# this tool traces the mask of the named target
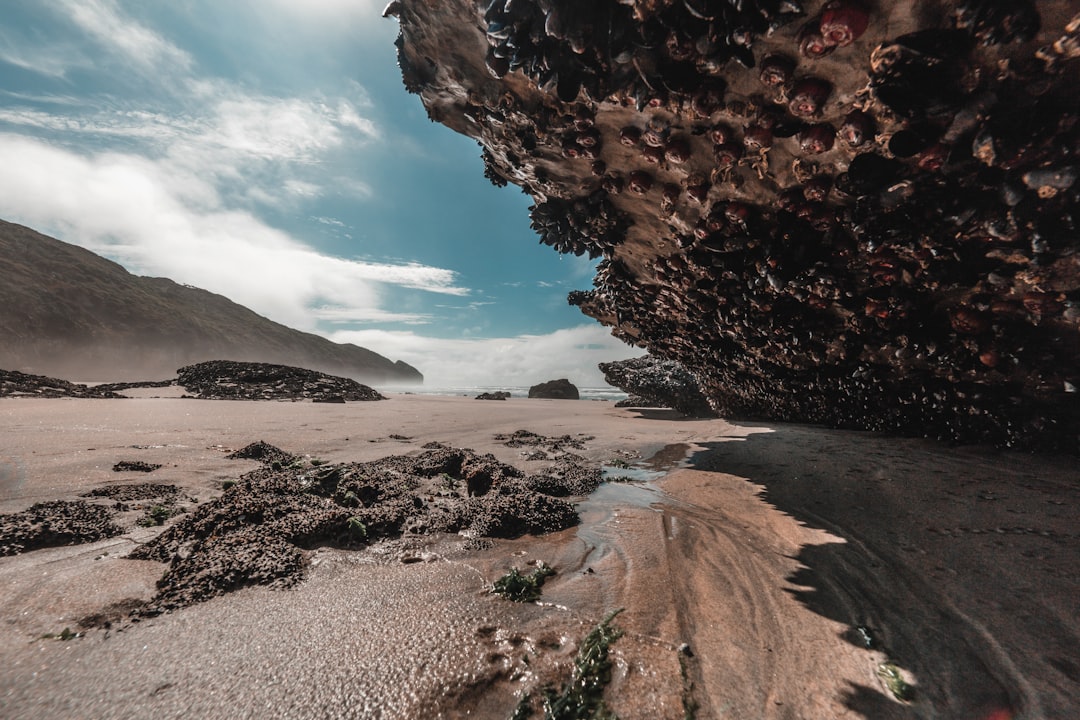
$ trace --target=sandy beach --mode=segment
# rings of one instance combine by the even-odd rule
[[[1080,478],[1074,458],[1036,456],[800,426],[747,424],[682,418],[671,411],[616,409],[608,401],[483,400],[393,393],[388,401],[339,404],[189,400],[146,389],[130,400],[16,399],[0,400],[0,513],[20,512],[36,502],[75,498],[97,487],[144,482],[173,484],[203,505],[258,463],[224,456],[257,440],[331,464],[417,453],[431,440],[472,449],[528,471],[545,465],[494,439],[521,428],[545,435],[590,437],[576,453],[592,464],[632,465],[625,473],[651,481],[605,484],[579,505],[580,525],[557,533],[477,543],[459,535],[412,535],[359,549],[315,548],[303,583],[285,591],[253,586],[136,623],[121,619],[123,608],[151,598],[166,565],[124,556],[162,531],[130,523],[122,535],[89,544],[41,549],[0,559],[0,716],[15,718],[465,718],[509,718],[523,693],[565,681],[582,638],[613,610],[623,635],[612,645],[613,673],[605,698],[619,718],[949,718],[983,720],[1066,718],[1080,715],[1080,552]],[[555,568],[538,603],[512,603],[490,593],[491,582],[514,566],[527,570],[539,561]],[[111,467],[122,460],[161,464],[153,473],[116,473]],[[79,621],[102,612],[116,613],[117,622],[84,630]],[[57,639],[66,627],[80,637]]]

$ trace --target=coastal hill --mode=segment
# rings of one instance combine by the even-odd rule
[[[301,332],[267,319],[225,297],[166,279],[130,275],[124,268],[89,251],[16,224],[0,221],[0,356],[0,368],[88,381],[121,381],[174,376],[178,367],[220,358],[298,366],[371,383],[422,384],[423,376],[414,367],[354,345],[334,343],[317,335]]]
[[[384,11],[400,23],[399,60],[405,88],[418,95],[430,118],[478,141],[486,175],[495,185],[515,184],[533,198],[532,227],[553,250],[600,259],[591,289],[571,293],[568,301],[624,339],[695,373],[714,411],[726,418],[798,422],[1027,448],[1080,451],[1080,251],[1075,228],[1080,199],[1079,26],[1075,3],[968,0],[926,2],[655,0],[517,0],[506,2],[394,0]]]

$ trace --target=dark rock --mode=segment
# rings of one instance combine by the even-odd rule
[[[582,466],[577,463],[563,461],[547,468],[539,473],[526,477],[523,481],[527,487],[540,493],[556,497],[585,496],[593,492],[603,481],[603,476],[600,468]]]
[[[52,501],[37,503],[26,510],[0,516],[0,556],[13,555],[41,548],[88,543],[122,534],[123,529],[113,523],[113,511],[105,507],[80,501]]]
[[[89,386],[49,377],[0,369],[0,397],[38,397],[53,398],[64,397],[87,398],[109,398],[113,399],[124,397],[102,386]]]
[[[133,381],[125,382],[105,383],[93,386],[95,390],[110,392],[118,392],[123,390],[141,388],[158,388],[176,386],[176,379],[168,379],[170,380],[146,381]]]
[[[654,400],[638,395],[631,394],[626,398],[615,403],[614,407],[619,408],[665,408],[670,406],[659,401]]]
[[[555,452],[562,451],[567,448],[576,449],[584,449],[586,443],[594,437],[581,435],[575,436],[566,435],[560,436],[544,436],[531,431],[522,429],[508,435],[504,434],[495,435],[494,439],[511,448],[530,447],[540,447]]]
[[[148,616],[192,604],[251,584],[280,588],[292,587],[303,578],[308,562],[308,550],[321,545],[360,546],[382,539],[407,535],[462,532],[473,537],[512,537],[563,530],[579,521],[572,504],[558,496],[586,495],[599,484],[600,471],[565,462],[525,481],[522,472],[487,455],[479,455],[469,450],[437,446],[415,456],[392,456],[371,462],[320,466],[297,460],[285,465],[279,459],[296,457],[259,441],[236,454],[263,460],[265,465],[241,476],[221,497],[200,506],[130,554],[133,558],[170,563],[154,598],[135,613]]]
[[[275,462],[286,466],[300,459],[297,457],[261,440],[248,445],[226,456],[226,459],[253,459],[268,465]]]
[[[82,497],[102,497],[123,502],[128,502],[161,498],[175,498],[180,495],[180,489],[175,485],[155,483],[140,483],[124,485],[113,485],[96,488],[82,495]]]
[[[117,472],[131,471],[148,473],[163,467],[159,464],[153,464],[142,461],[120,461],[113,465],[112,471]]]
[[[576,387],[566,379],[559,379],[546,382],[530,387],[528,397],[532,398],[555,399],[579,399],[579,393]]]
[[[293,400],[308,399],[328,402],[384,400],[383,396],[369,387],[352,380],[305,369],[272,364],[225,361],[210,361],[179,368],[177,383],[201,399],[252,400]]]
[[[474,399],[483,400],[501,400],[505,401],[511,397],[511,393],[506,391],[497,391],[492,393],[486,392],[480,394]]]
[[[674,409],[685,415],[696,417],[716,417],[703,393],[697,378],[680,363],[647,355],[632,359],[600,364],[599,368],[604,375],[606,382],[630,394],[642,397],[649,403],[646,407],[665,407]]]

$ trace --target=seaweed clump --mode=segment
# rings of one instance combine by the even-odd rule
[[[540,598],[545,580],[556,573],[553,569],[541,561],[537,565],[536,569],[527,575],[523,574],[515,567],[493,583],[492,592],[514,602],[534,602]]]
[[[603,697],[605,689],[611,680],[610,648],[623,634],[622,630],[611,623],[623,609],[618,609],[608,614],[601,623],[590,632],[582,642],[574,662],[574,667],[570,680],[558,690],[552,687],[545,687],[541,694],[541,703],[545,720],[617,720],[615,713],[609,709]],[[534,700],[531,695],[525,695],[513,713],[513,720],[523,720],[532,716]]]
[[[131,557],[170,563],[154,598],[138,613],[152,615],[190,605],[252,584],[287,589],[303,579],[308,563],[308,551],[319,546],[355,547],[407,535],[458,533],[471,537],[510,537],[559,531],[578,523],[576,511],[569,501],[537,491],[520,470],[469,450],[439,446],[414,456],[390,456],[373,462],[336,464],[302,460],[264,443],[245,448],[236,457],[258,455],[263,466],[242,475],[215,500],[204,504],[131,553]]]

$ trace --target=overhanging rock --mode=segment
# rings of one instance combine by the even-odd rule
[[[798,421],[1076,453],[1080,426],[1075,389],[1080,385],[1080,258],[1077,254],[1078,162],[1077,92],[1080,19],[1071,3],[1052,0],[869,3],[778,0],[594,0],[397,1],[386,10],[400,20],[399,55],[405,86],[419,95],[432,118],[479,141],[487,175],[495,184],[516,184],[535,199],[531,218],[541,240],[557,250],[602,258],[592,290],[571,293],[570,301],[625,340],[683,364],[698,376],[713,408],[727,417]]]

